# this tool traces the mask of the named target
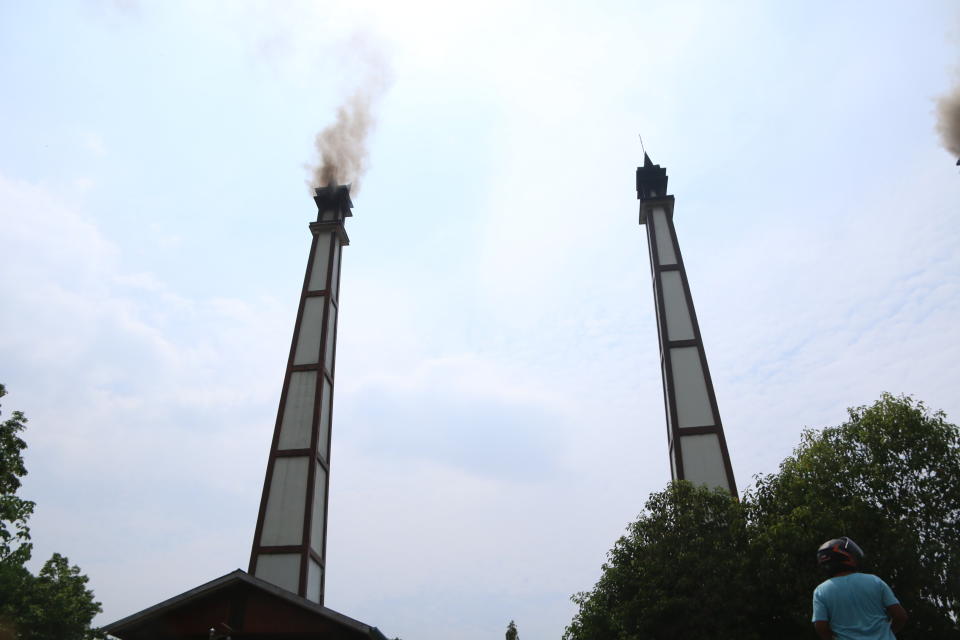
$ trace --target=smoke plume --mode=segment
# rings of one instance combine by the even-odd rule
[[[362,36],[353,36],[345,53],[350,56],[346,66],[358,68],[353,77],[360,85],[338,108],[335,121],[316,135],[315,146],[319,155],[319,161],[311,170],[312,176],[310,182],[312,187],[325,186],[333,181],[341,184],[352,183],[352,193],[356,193],[367,167],[368,153],[368,137],[376,122],[375,113],[378,102],[388,86],[390,78],[389,68],[379,48]]]
[[[317,134],[315,140],[315,145],[320,157],[319,163],[313,170],[312,186],[316,187],[325,186],[331,182],[344,183],[354,183],[353,192],[366,169],[368,155],[367,137],[374,123],[371,97],[361,92],[357,92],[342,105],[338,109],[335,122]]]
[[[940,134],[944,147],[955,157],[960,158],[960,85],[958,85],[953,92],[939,99],[937,107],[938,115],[937,129]]]

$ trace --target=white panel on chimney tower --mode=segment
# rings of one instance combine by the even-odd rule
[[[314,560],[310,559],[308,564],[307,585],[307,590],[306,599],[319,603],[320,599],[322,572],[320,565]]]
[[[332,390],[329,381],[324,376],[321,400],[321,405],[319,431],[318,438],[318,451],[322,459],[327,460],[330,434],[330,419],[332,403]]]
[[[717,434],[710,433],[684,436],[680,439],[685,479],[697,485],[705,484],[711,487],[730,488],[724,467],[722,452]]]
[[[260,542],[265,546],[298,545],[302,543],[304,513],[306,498],[307,476],[309,457],[280,457],[275,460]]]
[[[326,471],[317,463],[314,488],[314,498],[311,521],[311,538],[310,543],[313,549],[322,554],[323,546],[324,509],[325,505],[326,477]]]
[[[706,383],[697,347],[681,347],[670,349],[675,397],[676,401],[678,427],[682,428],[686,427],[709,426],[715,424],[707,390]]]
[[[257,559],[255,576],[291,592],[297,593],[299,584],[299,564],[300,556],[296,554],[260,554]]]
[[[304,310],[301,322],[298,341],[293,364],[313,364],[319,361],[320,340],[322,333],[323,308],[325,300],[323,297],[306,297],[304,304]]]
[[[310,446],[317,378],[317,371],[296,371],[291,373],[282,419],[278,446],[279,450],[307,448]]]
[[[329,313],[327,325],[326,353],[325,358],[325,366],[328,371],[332,371],[333,367],[333,363],[335,346],[334,342],[336,322],[336,307],[331,304],[329,308]]]
[[[683,288],[682,279],[679,271],[664,271],[659,274],[661,279],[668,337],[670,341],[694,339],[694,335],[686,298]]]
[[[657,251],[660,265],[671,265],[677,262],[672,240],[665,211],[663,207],[655,207],[652,213]]]
[[[308,291],[318,291],[326,288],[326,284],[329,259],[330,239],[331,233],[319,233],[317,236],[316,248],[313,259],[310,278],[308,286]]]
[[[332,298],[337,299],[339,280],[339,272],[341,256],[340,243],[336,241],[333,251],[333,257],[331,283]]]

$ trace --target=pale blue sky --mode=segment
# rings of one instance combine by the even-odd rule
[[[960,223],[960,174],[934,133],[934,101],[958,80],[960,12],[952,2],[593,2],[150,2],[0,2],[0,379],[11,391],[3,407],[29,415],[26,496],[38,502],[33,524],[37,563],[59,550],[89,574],[109,622],[246,564],[315,210],[305,185],[316,132],[332,122],[337,106],[370,73],[369,50],[385,59],[391,81],[382,98],[343,265],[331,481],[327,605],[408,640],[497,638],[514,618],[524,639],[557,638],[574,613],[567,597],[595,582],[606,551],[669,475],[649,268],[633,183],[641,133],[654,160],[666,166],[677,202],[675,218],[739,486],[776,468],[805,427],[839,423],[847,406],[871,402],[883,391],[910,393],[960,418]]]

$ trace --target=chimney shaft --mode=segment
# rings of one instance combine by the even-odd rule
[[[667,194],[667,169],[654,165],[646,153],[644,166],[637,169],[637,192],[640,203],[640,224],[646,226],[657,321],[671,469],[673,480],[685,479],[694,483],[725,488],[736,496],[736,487],[715,395],[687,277],[673,221],[674,197]]]
[[[335,353],[341,249],[350,243],[344,227],[345,219],[352,215],[349,186],[331,184],[315,190],[317,220],[309,225],[312,241],[283,384],[251,554],[249,573],[320,604],[324,599],[328,490]]]

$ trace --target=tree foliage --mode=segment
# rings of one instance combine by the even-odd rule
[[[27,443],[18,435],[25,429],[26,419],[21,412],[14,411],[9,419],[0,424],[0,640],[91,640],[106,636],[89,626],[93,618],[102,609],[87,586],[88,578],[81,573],[79,567],[70,565],[67,558],[55,552],[36,577],[24,566],[32,557],[28,521],[35,504],[17,496],[22,477],[27,474],[22,455]],[[0,384],[0,398],[6,394],[5,388]]]
[[[569,640],[598,639],[743,637],[742,630],[749,625],[750,604],[749,575],[740,559],[749,554],[745,510],[728,492],[693,486],[687,482],[674,482],[663,491],[651,495],[641,516],[615,544],[603,566],[601,578],[592,591],[576,594],[573,599],[580,609],[564,636]],[[730,606],[731,601],[742,601],[747,606],[739,608]]]
[[[27,473],[21,452],[26,448],[26,443],[19,435],[25,428],[27,420],[21,412],[14,411],[10,418],[0,423],[0,564],[9,563],[22,564],[29,559],[31,550],[28,520],[34,509],[34,503],[16,496],[21,484],[21,478]],[[7,394],[4,385],[0,384],[0,399]]]
[[[515,622],[511,620],[508,625],[505,635],[506,640],[518,640],[519,637]]]
[[[930,412],[920,401],[885,394],[875,404],[851,409],[846,423],[820,431],[804,430],[800,444],[774,474],[760,476],[739,501],[728,494],[679,482],[651,496],[642,514],[610,551],[595,589],[573,596],[580,609],[564,635],[566,640],[609,638],[627,640],[714,637],[810,639],[810,599],[812,590],[822,579],[815,568],[814,551],[823,541],[843,534],[854,538],[868,553],[866,569],[888,582],[912,617],[901,638],[947,637],[959,631],[960,599],[960,431],[939,412]]]
[[[806,587],[818,578],[809,552],[826,539],[848,534],[867,552],[866,569],[887,581],[912,617],[901,638],[939,637],[958,629],[955,622],[960,614],[960,430],[941,412],[930,412],[921,401],[884,394],[875,404],[850,409],[847,421],[836,427],[804,432],[798,449],[782,463],[778,473],[760,477],[747,497],[751,510],[757,549],[765,565],[789,567],[790,571],[764,575],[764,589],[769,596],[778,630],[786,626],[808,631]]]
[[[0,611],[3,615],[0,621],[0,638],[16,638],[20,640],[90,640],[106,636],[89,626],[94,616],[101,611],[100,604],[94,600],[93,593],[87,589],[88,578],[80,572],[79,567],[69,565],[69,559],[55,552],[52,557],[46,562],[38,575],[34,576],[24,569],[18,573],[16,582],[12,585],[17,590],[0,597]],[[4,624],[9,635],[4,635]]]

